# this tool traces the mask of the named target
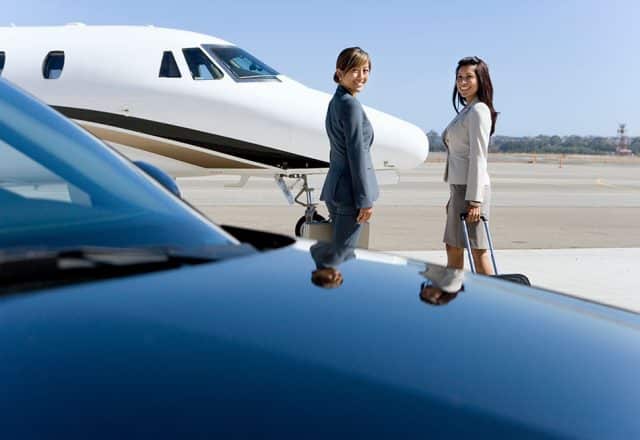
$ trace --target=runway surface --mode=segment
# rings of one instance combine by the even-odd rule
[[[489,163],[493,199],[491,228],[502,271],[527,273],[536,285],[610,304],[640,313],[640,290],[634,274],[640,258],[640,233],[636,224],[640,213],[640,163],[638,159],[564,157],[556,156],[492,156]],[[400,172],[400,184],[382,187],[380,200],[375,205],[371,229],[370,248],[436,262],[445,262],[442,240],[445,204],[448,197],[448,187],[442,180],[444,164],[442,154],[432,154],[429,161],[415,170]],[[231,224],[292,235],[295,222],[303,213],[303,208],[289,205],[272,178],[252,178],[243,188],[228,188],[239,179],[229,175],[199,175],[207,171],[163,158],[152,158],[153,162],[175,176],[186,200],[218,224]],[[121,148],[129,157],[150,160],[148,154]],[[326,209],[320,204],[319,211],[326,214]],[[321,182],[316,182],[318,195]]]
[[[539,249],[640,247],[640,236],[634,221],[640,214],[640,164],[631,166],[598,164],[580,165],[544,163],[529,164],[525,163],[494,162],[489,165],[492,177],[493,199],[491,226],[496,247],[500,249]],[[371,247],[380,250],[440,250],[444,220],[444,209],[448,196],[448,186],[441,181],[443,163],[434,162],[400,174],[400,184],[382,187],[381,196],[375,207],[371,228]],[[219,223],[232,223],[289,234],[293,232],[293,226],[304,210],[297,206],[289,206],[272,179],[252,177],[244,188],[225,188],[225,184],[231,184],[239,179],[232,176],[204,176],[178,178],[186,199]],[[320,213],[327,213],[322,203],[319,207]]]
[[[640,314],[640,295],[638,291],[637,265],[640,260],[640,248],[592,248],[590,249],[525,249],[496,250],[496,258],[500,273],[526,273],[533,285],[565,293],[569,295],[622,308]],[[446,255],[440,251],[400,251],[395,253],[403,256],[446,265]]]

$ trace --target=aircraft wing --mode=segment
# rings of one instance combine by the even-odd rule
[[[299,190],[303,187],[305,178],[309,187],[314,188],[322,188],[328,169],[329,168],[309,169],[287,169],[271,168],[269,169],[207,169],[209,175],[219,175],[238,176],[238,181],[233,183],[227,183],[224,187],[240,188],[245,186],[251,177],[273,177],[276,183],[283,193],[289,204],[293,204],[295,198],[293,193]],[[396,185],[399,181],[399,173],[394,169],[376,169],[376,177],[380,185]]]
[[[148,162],[159,167],[172,176],[177,178],[182,177],[192,177],[212,175],[220,175],[237,176],[243,184],[227,184],[234,187],[242,186],[252,177],[258,177],[262,178],[269,177],[277,178],[279,177],[295,179],[303,175],[308,176],[309,180],[315,183],[319,178],[323,182],[329,168],[295,169],[283,169],[275,167],[255,168],[209,168],[188,163],[159,154],[112,142],[107,142],[112,146],[130,159]],[[397,171],[393,169],[376,169],[376,175],[380,185],[389,185],[398,183],[399,179]]]
[[[280,189],[289,203],[293,204],[295,198],[293,194],[302,188],[305,177],[308,185],[313,188],[321,188],[329,168],[297,169],[283,169],[275,167],[255,168],[209,168],[185,162],[160,154],[120,144],[110,140],[109,144],[131,160],[148,162],[160,168],[175,178],[196,177],[200,176],[221,175],[237,177],[236,181],[224,185],[229,188],[242,188],[249,182],[250,177],[265,178],[273,178],[275,183]],[[398,172],[394,169],[376,169],[376,175],[380,185],[393,185],[399,182]]]

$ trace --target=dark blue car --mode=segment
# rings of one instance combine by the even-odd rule
[[[448,271],[438,266],[370,252],[357,252],[322,279],[307,243],[278,235],[214,224],[178,197],[170,179],[154,168],[132,163],[49,108],[0,79],[0,435],[1,439],[196,438],[581,438],[640,439],[640,316],[554,293],[485,277]]]

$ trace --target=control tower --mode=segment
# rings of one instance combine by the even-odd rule
[[[616,147],[616,155],[620,155],[627,156],[633,154],[629,147],[629,139],[626,133],[626,123],[620,123],[617,131],[618,137]]]

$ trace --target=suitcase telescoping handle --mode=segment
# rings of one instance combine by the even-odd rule
[[[466,219],[468,214],[466,213],[461,213],[460,217],[462,224],[465,241],[465,244],[468,256],[470,267],[472,272],[476,273],[475,265],[472,254],[468,230]],[[495,258],[494,251],[491,234],[490,233],[487,218],[483,215],[480,216],[481,220],[483,223],[488,240],[491,258],[495,274],[497,275],[498,271]]]

